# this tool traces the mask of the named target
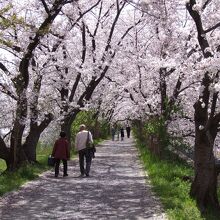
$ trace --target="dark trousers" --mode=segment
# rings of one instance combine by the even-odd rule
[[[83,149],[79,151],[79,159],[80,171],[82,175],[89,175],[90,169],[92,158],[91,151],[90,153],[89,149]],[[84,167],[84,157],[86,160],[86,170]]]
[[[130,128],[128,128],[127,130],[126,128],[127,136],[129,139],[130,137]]]
[[[55,159],[55,176],[58,176],[59,172],[59,168],[61,159]],[[63,165],[63,175],[67,175],[67,160],[66,159],[62,159]]]

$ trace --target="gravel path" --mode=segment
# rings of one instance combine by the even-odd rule
[[[137,155],[137,151],[131,139],[126,139],[123,142],[119,141],[105,141],[101,146],[97,147],[96,157],[93,161],[91,169],[91,176],[88,178],[79,178],[79,171],[78,160],[70,161],[68,169],[69,176],[64,178],[63,177],[55,178],[52,170],[44,173],[36,180],[28,183],[15,192],[9,193],[0,199],[0,220],[14,220],[57,219],[62,220],[66,219],[101,220],[119,220],[123,219],[134,220],[148,219],[153,220],[165,220],[159,200],[152,194],[148,178],[145,176]]]

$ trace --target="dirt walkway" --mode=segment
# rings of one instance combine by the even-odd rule
[[[0,220],[14,220],[57,219],[62,220],[66,219],[103,220],[119,220],[123,219],[134,220],[149,219],[160,220],[165,219],[159,201],[152,194],[150,185],[146,183],[148,180],[145,176],[137,157],[137,151],[131,139],[126,139],[122,142],[118,141],[105,141],[97,150],[96,157],[93,162],[91,169],[91,177],[87,178],[78,178],[79,172],[78,160],[69,162],[69,176],[65,178],[61,177],[55,179],[52,171],[45,172],[36,180],[24,185],[19,191],[7,194],[0,201]]]

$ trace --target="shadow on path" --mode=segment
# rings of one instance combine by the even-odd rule
[[[105,141],[101,146],[97,147],[96,157],[93,161],[91,169],[91,177],[87,178],[78,178],[79,172],[78,160],[69,162],[69,176],[65,178],[61,177],[55,179],[53,171],[49,171],[44,173],[35,181],[30,182],[22,187],[19,191],[10,193],[3,197],[0,201],[0,220],[12,220],[57,219],[66,219],[103,220],[107,219],[112,220],[118,220],[125,219],[134,220],[149,219],[160,220],[165,219],[161,207],[160,202],[153,195],[150,187],[137,157],[137,151],[131,139],[126,139],[122,142],[118,141]]]

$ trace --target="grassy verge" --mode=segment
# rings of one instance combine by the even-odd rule
[[[147,148],[140,144],[138,144],[140,153],[141,160],[143,161],[144,167],[147,171],[151,181],[153,188],[154,192],[160,197],[161,201],[169,219],[176,220],[205,220],[203,219],[215,220],[220,219],[219,216],[215,216],[212,212],[206,214],[206,216],[202,217],[196,205],[194,200],[191,199],[189,195],[190,187],[191,183],[183,180],[182,176],[193,176],[193,169],[183,161],[175,159],[175,160],[169,158],[162,160],[155,156],[150,153]]]
[[[37,152],[37,159],[39,163],[40,164],[31,164],[25,165],[18,169],[17,171],[13,172],[7,172],[0,175],[0,196],[1,196],[7,192],[18,189],[18,188],[26,182],[34,179],[38,177],[39,174],[51,168],[47,166],[47,160],[48,156],[51,152],[51,148],[47,147],[38,147]],[[1,160],[0,163],[0,171],[3,172],[6,168],[5,164],[3,160]]]
[[[107,139],[98,138],[100,139],[95,139],[94,142],[95,145],[97,145],[101,143],[105,140]],[[109,136],[108,139],[110,138]]]
[[[3,174],[0,177],[0,196],[1,196],[7,192],[14,190],[18,188],[23,184],[28,181],[32,180],[38,177],[39,174],[48,169],[47,165],[39,164],[38,165],[34,165],[24,166],[20,168],[15,172],[11,172]]]

